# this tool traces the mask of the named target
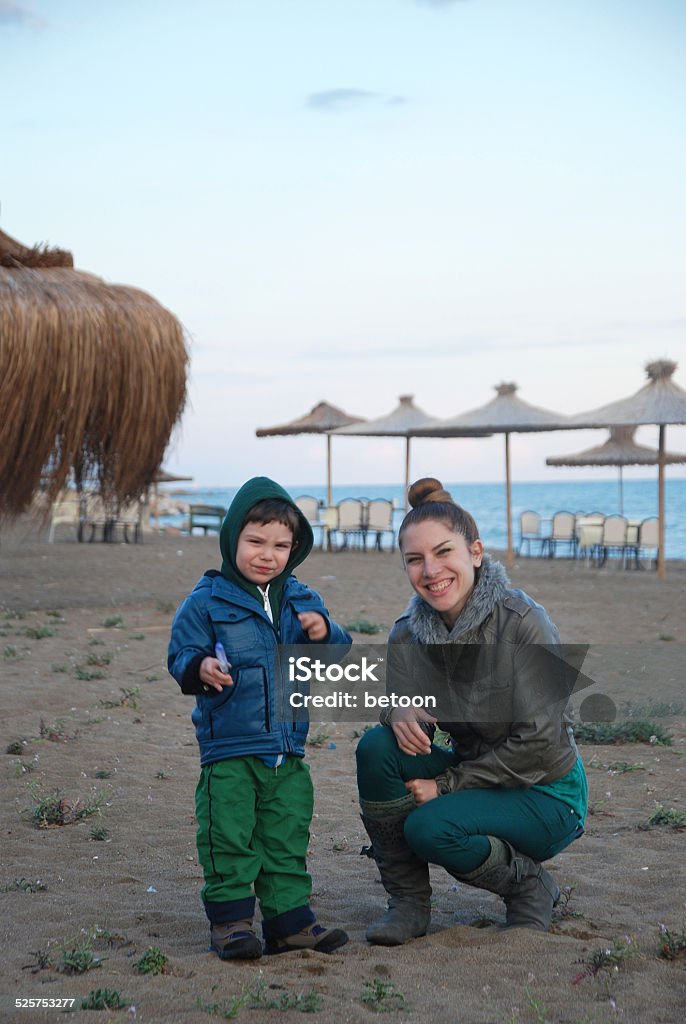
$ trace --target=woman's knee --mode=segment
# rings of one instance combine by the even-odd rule
[[[357,768],[358,772],[368,773],[370,771],[378,771],[380,765],[389,759],[397,757],[397,745],[393,731],[384,726],[377,726],[364,734],[360,740],[356,752]]]
[[[407,843],[415,854],[422,859],[433,863],[442,864],[446,858],[465,848],[471,839],[459,826],[437,813],[436,801],[430,801],[413,810],[404,823],[404,832]]]

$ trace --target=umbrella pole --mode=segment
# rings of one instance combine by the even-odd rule
[[[621,515],[625,514],[624,513],[623,488],[623,468],[620,464],[619,469],[619,510]]]
[[[664,580],[666,576],[664,543],[665,539],[665,512],[664,489],[665,453],[665,424],[659,424],[659,433],[658,472],[658,541],[657,564],[657,575],[660,580]]]
[[[327,433],[327,506],[332,507],[332,469],[331,462],[332,464],[331,451],[331,435]]]
[[[408,495],[410,483],[410,437],[407,435],[406,442],[405,469],[405,483],[404,506],[404,512],[407,513],[409,505],[408,504]]]
[[[510,569],[513,564],[512,532],[511,515],[511,490],[510,467],[510,436],[507,431],[505,434],[505,465],[506,487],[506,505],[507,527],[507,564]]]

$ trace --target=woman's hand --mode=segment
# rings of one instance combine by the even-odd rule
[[[402,752],[412,756],[429,754],[431,750],[431,740],[419,723],[425,721],[432,724],[436,724],[437,720],[421,709],[416,708],[410,709],[401,709],[395,708],[391,714],[389,721],[399,748]]]
[[[211,687],[221,693],[224,687],[233,685],[233,680],[230,674],[222,672],[220,662],[215,657],[207,656],[202,661],[199,668],[199,678],[204,685]]]
[[[405,787],[413,796],[417,805],[420,805],[433,799],[438,797],[437,782],[433,779],[411,779],[405,783]]]
[[[326,621],[320,613],[316,612],[308,612],[297,615],[303,630],[307,635],[310,641],[317,642],[325,640],[328,634],[328,626]]]

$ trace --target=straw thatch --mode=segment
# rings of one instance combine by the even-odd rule
[[[607,427],[615,425],[649,425],[686,424],[686,391],[671,379],[677,367],[677,363],[670,360],[658,360],[645,365],[648,382],[634,395],[588,412],[578,414],[570,418],[570,424],[579,427]]]
[[[372,420],[360,422],[338,428],[333,432],[338,436],[396,436],[407,437],[413,428],[425,425],[434,419],[414,404],[414,395],[401,395],[397,407],[386,415]]]
[[[640,465],[657,465],[659,454],[657,449],[638,444],[634,441],[635,427],[617,426],[610,429],[610,436],[603,444],[589,448],[575,454],[546,457],[546,465],[578,467],[594,466],[598,467]],[[686,454],[672,453],[666,452],[664,458],[666,463],[673,464],[686,463]]]
[[[185,403],[188,356],[181,326],[174,316],[147,294],[134,288],[109,285],[95,276],[73,270],[71,254],[38,248],[27,249],[0,231],[0,515],[15,515],[27,507],[35,493],[42,489],[47,503],[53,500],[71,476],[78,485],[93,481],[105,499],[124,502],[138,496],[150,481],[161,462],[172,429]]]
[[[482,406],[449,419],[433,421],[411,432],[421,436],[446,437],[463,435],[486,431],[492,433],[514,433],[563,429],[570,425],[567,417],[527,403],[516,395],[517,385],[513,383],[503,383],[495,387],[496,397]]]
[[[261,437],[273,436],[294,435],[306,433],[324,433],[350,424],[364,422],[361,417],[351,416],[334,406],[322,401],[312,408],[309,413],[285,424],[267,428],[260,428],[256,430],[256,436]]]

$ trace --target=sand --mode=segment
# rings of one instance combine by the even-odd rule
[[[374,1020],[376,1010],[390,1009],[386,1019],[487,1024],[491,1022],[681,1022],[686,1004],[686,955],[670,962],[658,956],[659,925],[681,934],[684,918],[684,831],[667,827],[642,829],[657,805],[685,811],[685,713],[654,719],[673,735],[673,745],[581,746],[590,782],[591,806],[586,835],[547,865],[571,897],[548,935],[483,927],[490,920],[503,921],[502,903],[496,896],[460,885],[439,868],[433,869],[434,911],[429,934],[398,949],[369,946],[363,929],[385,906],[374,863],[359,853],[367,840],[358,816],[353,752],[362,723],[315,724],[310,732],[322,745],[307,747],[317,796],[310,851],[314,906],[321,920],[347,928],[351,942],[336,954],[295,953],[247,964],[223,963],[207,951],[207,926],[198,894],[202,881],[195,853],[193,801],[199,758],[190,719],[192,699],[183,696],[165,670],[166,643],[173,610],[204,569],[216,565],[216,538],[154,537],[139,545],[78,544],[62,534],[51,547],[25,526],[0,534],[0,643],[2,674],[2,868],[2,1021],[55,1021],[58,1009],[14,1008],[15,999],[75,999],[75,1009],[94,988],[118,990],[125,1005],[88,1016],[88,1020],[205,1023],[232,1010],[242,1021],[302,1020],[299,1009],[273,1010],[266,1004],[320,998],[314,1017],[323,1024]],[[511,578],[547,607],[567,642],[592,644],[587,665],[597,683],[592,691],[610,695],[620,710],[682,699],[686,634],[686,564],[669,563],[668,581],[661,585],[653,572],[624,572],[614,565],[598,570],[565,560],[520,559]],[[337,621],[369,620],[388,628],[410,595],[397,553],[313,553],[299,576],[322,593]],[[39,828],[31,816],[40,796],[59,790],[67,816],[98,806],[99,812],[68,824]],[[87,940],[102,965],[72,977],[40,963],[44,953],[59,965],[65,948]],[[586,964],[599,950],[628,947],[633,952],[619,967],[583,977]],[[143,976],[134,967],[150,946],[168,956],[170,973]],[[21,742],[20,753],[4,753],[12,742]]]

